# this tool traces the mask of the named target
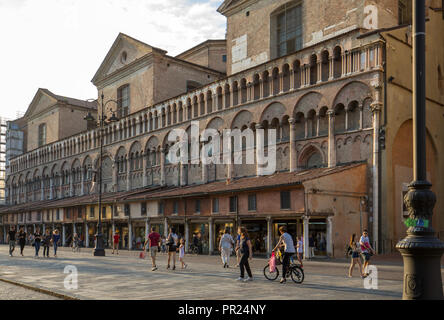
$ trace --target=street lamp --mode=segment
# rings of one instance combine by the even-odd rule
[[[427,181],[426,170],[426,117],[425,108],[426,98],[425,83],[426,79],[425,74],[425,0],[414,0],[413,5],[413,131],[414,155],[413,168],[414,180],[409,186],[409,190],[404,199],[409,212],[407,237],[399,242],[395,247],[401,252],[404,261],[403,294],[403,300],[416,300],[443,299],[443,293],[440,262],[444,247],[444,243],[435,237],[435,233],[432,227],[433,208],[436,202],[436,196],[431,190],[431,184]]]
[[[115,112],[110,109],[112,112],[112,116],[108,119],[106,115],[104,113],[105,108],[108,103],[113,102],[118,105],[118,101],[111,99],[104,103],[104,95],[102,91],[101,98],[102,107],[101,110],[101,114],[99,118],[100,138],[99,165],[98,163],[99,172],[98,170],[99,176],[98,182],[99,184],[99,197],[98,201],[99,211],[99,216],[97,228],[96,241],[96,245],[94,251],[94,256],[105,256],[104,241],[103,239],[101,217],[102,219],[102,166],[103,134],[103,129],[106,122],[107,123],[116,122],[120,120],[116,117]],[[88,116],[85,116],[84,120],[89,121],[93,121],[95,120],[89,111]]]

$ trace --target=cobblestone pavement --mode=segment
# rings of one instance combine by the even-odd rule
[[[152,272],[150,259],[143,260],[138,258],[139,252],[120,251],[120,255],[112,255],[110,250],[106,250],[107,257],[92,257],[92,249],[84,249],[79,253],[74,253],[66,248],[59,249],[58,257],[42,258],[33,258],[33,247],[25,247],[25,257],[18,256],[8,257],[8,246],[0,246],[0,278],[16,280],[26,284],[83,299],[165,299],[194,300],[217,299],[267,299],[304,299],[317,300],[336,299],[355,300],[368,299],[373,300],[402,299],[402,264],[397,262],[377,264],[378,278],[378,289],[365,289],[363,280],[359,276],[357,268],[353,279],[347,278],[348,264],[347,260],[317,261],[304,261],[305,281],[299,285],[289,281],[283,285],[276,281],[269,281],[264,278],[263,269],[268,260],[261,258],[254,258],[252,262],[254,281],[246,283],[236,281],[239,275],[239,268],[234,268],[235,256],[231,259],[233,267],[224,269],[218,256],[201,256],[185,255],[189,267],[182,270],[178,261],[176,271],[166,270],[166,254],[161,254],[157,257],[159,270]],[[78,290],[65,289],[64,281],[67,276],[64,272],[66,266],[75,266],[78,271]]]
[[[21,287],[11,284],[0,281],[0,300],[59,300],[58,298]]]

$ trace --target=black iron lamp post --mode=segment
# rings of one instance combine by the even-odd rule
[[[435,233],[432,227],[432,219],[433,211],[436,201],[436,196],[431,190],[431,184],[427,181],[426,172],[426,126],[425,105],[426,101],[425,80],[425,0],[414,0],[413,5],[413,122],[414,159],[413,168],[414,180],[409,186],[409,191],[404,199],[409,212],[407,237],[399,242],[395,247],[401,252],[404,261],[403,300],[420,300],[443,299],[443,292],[440,262],[444,247],[444,243],[435,237]]]
[[[103,238],[102,229],[102,225],[101,221],[102,217],[102,162],[103,140],[103,129],[106,123],[117,122],[119,120],[111,109],[112,116],[108,119],[104,112],[106,105],[111,102],[118,104],[117,100],[110,99],[104,103],[104,95],[102,92],[101,97],[101,105],[102,103],[101,114],[99,119],[100,137],[100,145],[98,170],[99,177],[98,181],[99,185],[99,197],[98,201],[99,211],[99,216],[97,228],[96,241],[96,245],[94,251],[94,256],[105,256],[104,242]],[[83,120],[90,121],[95,121],[90,112]]]

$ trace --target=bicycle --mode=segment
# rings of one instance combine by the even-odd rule
[[[73,241],[71,248],[72,248],[72,252],[80,252],[80,247],[77,241]]]
[[[188,253],[191,254],[196,254],[196,256],[199,252],[199,250],[198,246],[197,246],[193,244],[192,243],[189,247]]]
[[[304,272],[302,266],[298,264],[294,263],[291,262],[289,266],[287,271],[286,278],[291,277],[291,278],[295,283],[300,284],[304,281]],[[271,281],[272,281],[276,280],[279,276],[279,271],[277,267],[276,267],[274,272],[270,272],[270,268],[268,263],[264,268],[264,274],[265,278]],[[280,252],[276,258],[276,266],[282,264],[281,257],[282,259],[282,254],[281,256]]]

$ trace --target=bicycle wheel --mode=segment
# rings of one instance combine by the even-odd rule
[[[298,266],[292,266],[291,269],[291,275],[290,273],[292,280],[296,283],[300,284],[303,282],[304,278],[304,273],[302,268]]]
[[[264,269],[264,274],[265,278],[271,281],[273,281],[277,279],[279,275],[279,271],[276,267],[275,270],[276,271],[272,273],[271,274],[269,265],[267,264]]]

